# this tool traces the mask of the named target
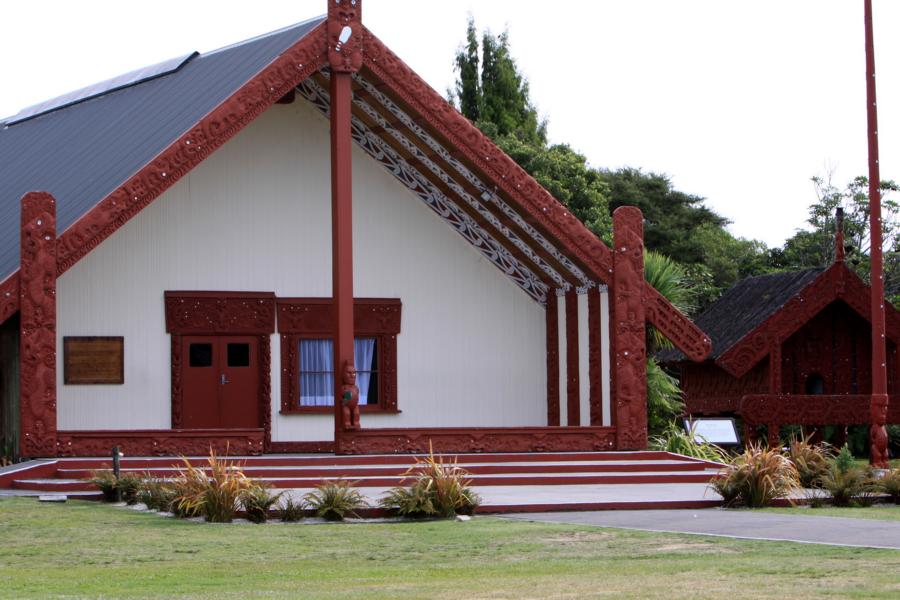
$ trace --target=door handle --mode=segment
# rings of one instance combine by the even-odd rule
[[[220,381],[221,385],[224,385],[229,383],[231,382],[227,379],[225,374],[223,372],[220,377]]]

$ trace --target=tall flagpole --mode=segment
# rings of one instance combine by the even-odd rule
[[[864,0],[866,57],[868,148],[868,167],[870,214],[870,241],[872,350],[872,394],[870,406],[871,419],[870,434],[870,464],[877,468],[887,468],[887,434],[885,426],[888,401],[886,363],[884,294],[879,161],[878,154],[876,90],[872,11],[872,0]]]

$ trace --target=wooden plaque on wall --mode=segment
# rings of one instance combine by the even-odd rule
[[[116,337],[101,337],[94,336],[90,337],[63,337],[64,360],[64,384],[124,384],[124,338],[120,336]]]

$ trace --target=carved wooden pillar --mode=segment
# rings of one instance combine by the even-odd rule
[[[559,386],[559,349],[558,302],[555,290],[550,290],[547,297],[546,314],[547,385],[547,425],[556,426],[560,425]]]
[[[567,291],[565,295],[566,333],[567,412],[567,426],[580,426],[580,405],[579,338],[578,299],[577,291],[573,288]]]
[[[589,389],[590,419],[590,426],[602,426],[602,386],[601,319],[601,296],[599,287],[592,287],[588,292],[589,364],[589,377],[590,385]]]
[[[43,192],[31,192],[22,197],[21,222],[20,312],[20,394],[21,454],[27,457],[56,456],[57,407],[56,386],[56,237],[55,200],[50,194]]]
[[[344,427],[342,393],[344,364],[354,365],[352,217],[351,113],[352,91],[352,74],[360,68],[362,60],[361,0],[329,0],[327,23],[329,64],[331,69],[330,84],[331,112],[332,255],[333,304],[335,313],[334,352],[335,396],[334,410],[335,452],[341,453],[341,439]]]
[[[613,216],[614,252],[613,295],[612,304],[615,308],[612,332],[615,343],[615,370],[613,384],[615,388],[617,449],[622,450],[646,449],[647,439],[645,308],[643,294],[644,284],[643,261],[643,218],[640,210],[634,207],[622,206],[615,210]]]

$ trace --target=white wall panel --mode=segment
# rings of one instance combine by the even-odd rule
[[[589,343],[588,298],[587,294],[577,294],[578,335],[579,365],[579,424],[585,426],[590,426],[590,383],[589,362],[590,350]]]
[[[115,386],[66,386],[58,373],[60,429],[166,428],[170,426],[170,340],[164,329],[163,292],[169,290],[273,291],[280,296],[327,296],[331,295],[328,122],[304,102],[274,106],[61,277],[58,288],[58,336],[71,335],[123,335],[125,339],[125,385]],[[363,415],[364,426],[538,426],[546,423],[546,364],[544,311],[369,157],[354,150],[354,255],[356,296],[401,298],[403,305],[402,332],[398,338],[398,399],[401,415]],[[333,425],[329,416],[280,415],[280,347],[278,336],[272,336],[273,440],[330,440]]]
[[[608,292],[602,292],[600,304],[601,314],[601,367],[602,379],[601,383],[602,393],[602,424],[605,426],[611,426],[611,372],[610,367],[611,361],[610,348],[610,325],[609,302],[610,298]]]

